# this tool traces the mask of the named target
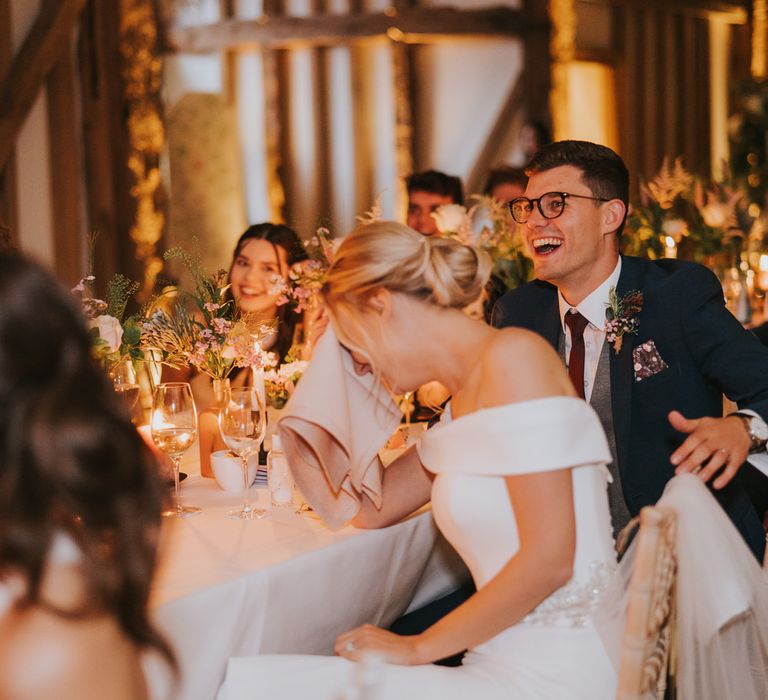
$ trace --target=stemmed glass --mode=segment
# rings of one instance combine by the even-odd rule
[[[240,519],[257,519],[266,516],[266,510],[253,507],[249,500],[248,490],[250,485],[248,475],[248,461],[251,456],[257,454],[265,433],[265,407],[259,391],[254,387],[232,389],[229,402],[221,410],[218,418],[221,435],[228,448],[239,456],[242,462],[243,480],[243,504],[241,508],[227,511],[226,515],[231,518]]]
[[[197,433],[197,412],[189,383],[176,382],[159,384],[154,391],[151,420],[151,432],[153,440],[159,449],[169,455],[173,463],[175,506],[163,512],[163,516],[176,517],[186,517],[201,512],[201,507],[182,505],[179,501],[179,469],[181,457],[194,441]]]
[[[129,415],[133,416],[133,412],[139,397],[140,388],[132,361],[129,359],[125,359],[116,363],[110,370],[109,375],[115,391],[121,399],[123,403],[128,411]]]

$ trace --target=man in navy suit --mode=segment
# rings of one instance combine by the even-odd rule
[[[768,352],[725,308],[722,290],[716,277],[704,266],[677,260],[648,260],[620,255],[618,245],[628,206],[628,172],[621,158],[607,147],[580,141],[562,141],[542,147],[528,166],[529,180],[525,195],[509,203],[511,213],[524,230],[523,234],[534,261],[537,280],[505,294],[494,309],[494,326],[522,326],[540,333],[561,353],[578,393],[592,404],[604,425],[614,457],[609,498],[616,531],[644,506],[656,502],[670,477],[681,471],[696,472],[710,487],[756,556],[762,561],[765,539],[762,524],[744,487],[743,465],[750,452],[764,451],[768,432]],[[739,412],[723,417],[723,393],[738,404]]]

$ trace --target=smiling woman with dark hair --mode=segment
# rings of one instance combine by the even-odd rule
[[[90,698],[133,699],[148,696],[139,660],[142,649],[155,649],[172,662],[172,651],[148,620],[147,603],[154,566],[162,497],[156,466],[105,376],[92,362],[88,332],[70,297],[42,268],[20,255],[0,251],[0,698],[49,698],[86,700]]]

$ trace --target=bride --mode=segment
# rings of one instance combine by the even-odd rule
[[[382,509],[378,510],[364,495],[355,526],[382,527],[394,523],[431,499],[436,523],[470,568],[478,593],[423,633],[405,637],[368,625],[342,633],[335,642],[338,658],[302,656],[263,656],[231,660],[220,698],[293,697],[337,698],[347,682],[351,661],[375,655],[388,662],[382,669],[375,696],[381,699],[408,697],[563,700],[606,700],[615,696],[616,676],[591,617],[616,563],[606,493],[608,449],[599,421],[589,405],[577,398],[555,352],[540,337],[521,329],[495,330],[460,311],[479,296],[490,272],[485,256],[451,239],[424,237],[398,223],[380,222],[357,228],[341,243],[324,288],[325,302],[340,342],[350,349],[360,372],[370,371],[399,394],[435,379],[447,387],[453,398],[440,424],[384,472]],[[469,649],[460,668],[434,667],[430,662]]]

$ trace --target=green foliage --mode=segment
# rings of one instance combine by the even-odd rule
[[[118,273],[108,282],[106,292],[107,309],[106,313],[122,321],[128,301],[138,291],[140,284],[119,273]]]

